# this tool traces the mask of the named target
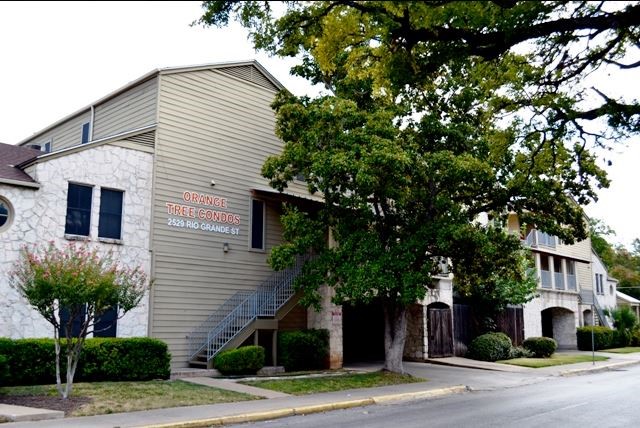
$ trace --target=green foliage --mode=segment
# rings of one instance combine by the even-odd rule
[[[637,329],[633,331],[631,338],[631,346],[636,347],[640,347],[640,329]]]
[[[595,346],[595,350],[606,349],[614,347],[615,343],[614,330],[601,326],[588,326],[586,327],[581,327],[577,329],[577,344],[579,350],[588,351],[592,350],[592,330],[593,332],[593,342]]]
[[[510,358],[512,345],[510,338],[505,333],[487,333],[475,338],[470,344],[467,351],[466,357],[472,359],[491,362]]]
[[[557,349],[557,342],[553,338],[543,337],[531,337],[526,339],[523,343],[523,347],[533,353],[536,358],[546,358],[550,357]]]
[[[278,361],[288,371],[309,370],[324,369],[328,367],[329,353],[329,334],[328,330],[322,329],[310,329],[298,331],[286,331],[278,333]]]
[[[53,327],[56,346],[55,358],[56,374],[56,385],[61,396],[66,399],[72,391],[73,381],[85,339],[101,315],[112,307],[117,307],[121,314],[127,313],[138,305],[146,291],[148,282],[146,275],[139,267],[131,268],[119,266],[110,252],[105,255],[100,255],[97,249],[90,250],[85,246],[69,245],[59,250],[52,242],[44,248],[24,246],[20,258],[16,263],[10,277],[10,283]],[[62,388],[61,374],[63,369],[60,359],[62,343],[60,337],[61,329],[64,333],[64,353],[68,362],[65,368],[66,374],[66,387]],[[67,309],[68,315],[67,321],[62,325],[59,314],[62,309]],[[72,334],[74,324],[81,325],[76,337]]]
[[[0,354],[0,385],[2,385],[6,384],[6,382],[9,376],[9,368],[7,356]]]
[[[290,208],[282,219],[286,242],[272,251],[271,264],[279,268],[293,263],[294,256],[312,249],[317,257],[306,265],[297,285],[305,292],[304,304],[318,304],[318,288],[325,283],[335,288],[335,302],[367,303],[379,298],[386,309],[387,368],[400,371],[405,332],[401,328],[407,306],[423,298],[441,259],[451,260],[459,291],[477,300],[485,313],[497,311],[509,303],[524,303],[532,297],[533,285],[517,240],[504,235],[500,224],[509,213],[515,213],[524,221],[569,243],[588,237],[582,207],[596,197],[596,189],[609,184],[588,143],[606,143],[640,131],[637,100],[615,100],[583,86],[587,74],[618,59],[636,43],[639,6],[632,3],[604,9],[588,2],[566,5],[562,2],[285,2],[278,17],[266,1],[205,1],[200,24],[224,26],[233,18],[247,28],[256,47],[278,55],[302,58],[291,72],[326,87],[328,91],[313,99],[280,92],[273,105],[277,116],[276,133],[284,144],[282,153],[268,158],[261,171],[273,187],[282,191],[299,173],[305,176],[310,193],[321,192],[326,202],[313,217]],[[587,122],[603,118],[609,127],[593,133]],[[330,229],[337,245],[328,248],[324,235]],[[490,214],[489,226],[476,221],[482,212]],[[591,30],[599,32],[597,42],[588,38]]]
[[[513,346],[510,351],[509,358],[509,359],[524,358],[530,358],[534,356],[534,353],[527,349],[523,347],[517,346]]]
[[[85,381],[96,381],[117,380],[122,381],[168,379],[170,374],[170,355],[166,344],[158,339],[148,338],[96,338],[87,340],[80,360],[78,378]]]
[[[149,338],[92,338],[87,340],[78,367],[76,378],[81,381],[111,381],[167,379],[170,373],[170,357],[166,344],[160,340]],[[13,385],[51,384],[56,382],[55,369],[55,347],[53,339],[13,339],[0,338],[0,354],[5,356],[10,369],[6,384]]]
[[[264,366],[265,358],[265,352],[263,347],[259,346],[246,346],[235,349],[222,352],[215,357],[214,362],[214,367],[225,375],[231,375],[254,374]]]

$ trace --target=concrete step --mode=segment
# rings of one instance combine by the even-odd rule
[[[13,405],[5,404],[0,404],[0,420],[5,419],[12,422],[29,421],[37,421],[51,419],[60,419],[64,417],[64,412],[60,411]]]

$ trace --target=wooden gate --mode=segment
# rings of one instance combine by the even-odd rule
[[[432,308],[428,308],[428,353],[430,358],[448,357],[453,355],[453,338],[451,309]]]
[[[454,314],[454,354],[457,356],[464,357],[467,351],[467,347],[470,343],[472,339],[476,336],[472,321],[473,315],[471,306],[462,304],[453,304]]]
[[[523,307],[507,307],[505,311],[498,315],[496,320],[497,330],[506,334],[510,337],[514,346],[521,346],[524,340],[524,330]]]

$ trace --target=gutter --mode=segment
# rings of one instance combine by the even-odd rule
[[[0,184],[5,184],[17,186],[26,187],[35,189],[39,189],[41,186],[39,183],[35,182],[29,182],[17,180],[2,178],[0,178]]]

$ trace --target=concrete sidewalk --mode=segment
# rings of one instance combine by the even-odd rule
[[[597,355],[608,356],[610,360],[534,369],[519,367],[515,370],[505,370],[503,364],[481,362],[462,358],[450,358],[444,362],[448,365],[410,362],[405,363],[406,370],[412,375],[430,379],[426,382],[342,391],[302,396],[292,396],[256,388],[249,391],[247,386],[228,380],[205,378],[192,378],[187,380],[207,385],[270,397],[264,400],[161,409],[126,413],[33,422],[5,423],[3,427],[73,428],[86,427],[108,428],[119,427],[153,427],[172,428],[201,427],[269,419],[405,400],[432,398],[469,391],[506,388],[541,382],[555,377],[582,374],[606,370],[614,370],[628,365],[640,363],[640,354],[615,354],[598,352]],[[382,364],[359,364],[351,367],[359,371],[372,371],[381,369]],[[581,354],[591,355],[586,352],[572,351]]]

